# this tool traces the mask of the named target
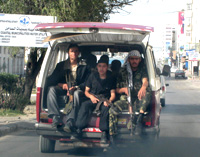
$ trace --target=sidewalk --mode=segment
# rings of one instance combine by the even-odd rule
[[[34,130],[35,129],[34,124],[35,126],[36,118],[35,105],[29,105],[31,106],[27,106],[24,111],[26,115],[22,115],[14,117],[1,117],[0,115],[0,137],[8,134],[12,132],[14,132],[20,129]]]
[[[195,81],[199,81],[200,79],[200,77],[198,76],[192,76],[191,74],[187,69],[186,73],[185,73],[188,78],[188,80]]]

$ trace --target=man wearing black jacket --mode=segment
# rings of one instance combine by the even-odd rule
[[[81,60],[78,58],[79,54],[79,49],[77,45],[70,45],[68,49],[68,59],[65,61],[58,63],[55,69],[52,74],[48,77],[47,81],[49,86],[49,90],[47,96],[48,117],[53,118],[53,122],[52,125],[53,127],[57,127],[58,125],[62,125],[63,122],[61,118],[60,108],[59,99],[61,95],[69,95],[69,90],[73,89],[75,87],[74,86],[78,86],[80,89],[84,91],[85,85],[85,81],[88,75],[88,70],[86,64]],[[78,108],[79,108],[80,103],[80,99],[74,99],[73,106],[73,107]],[[74,112],[72,113],[71,113],[67,116],[67,120],[72,119],[74,120],[76,117],[76,113]],[[74,93],[76,96],[77,94],[76,98],[83,93],[79,90]],[[69,88],[67,83],[73,84],[72,85],[70,89]],[[77,110],[72,110],[75,111]]]
[[[101,96],[108,100],[103,102],[102,103],[100,107],[100,125],[99,127],[102,132],[101,139],[101,143],[107,143],[107,139],[109,128],[109,120],[108,122],[109,114],[109,104],[113,102],[115,98],[115,85],[112,77],[110,72],[108,70],[108,61],[105,59],[101,59],[98,61],[97,68],[98,72],[91,73],[86,82],[85,95],[87,97],[85,101],[82,102],[78,115],[76,123],[77,128],[77,133],[81,133],[81,130],[86,127],[87,127],[89,120],[91,117],[92,113],[96,107],[98,103],[98,102],[102,101],[97,96]]]

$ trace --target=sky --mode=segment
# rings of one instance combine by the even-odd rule
[[[167,24],[178,25],[178,12],[186,8],[187,1],[188,2],[192,0],[136,0],[138,1],[134,2],[132,6],[127,6],[122,10],[126,10],[124,11],[120,11],[120,13],[112,14],[111,13],[110,19],[106,22],[109,23],[119,23],[128,24],[141,25],[150,26],[154,27],[154,33],[151,34],[150,42],[154,45],[159,47],[160,46],[162,41],[157,39],[160,38],[161,32],[163,31],[163,27]]]

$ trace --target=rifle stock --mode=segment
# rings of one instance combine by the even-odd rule
[[[71,82],[67,82],[69,94],[69,100],[65,106],[63,113],[66,114],[67,114],[71,111],[72,107],[73,99],[74,99],[74,95],[73,95],[76,88],[77,87],[73,88],[75,89],[69,90],[72,86],[72,83]]]

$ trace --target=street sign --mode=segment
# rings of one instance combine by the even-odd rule
[[[37,31],[39,30],[34,29],[37,24],[44,23],[51,23],[56,22],[54,16],[44,16],[32,15],[12,14],[0,14],[0,46],[6,46],[25,47],[48,47],[48,43],[44,43],[42,42],[46,36],[49,36],[49,34],[43,32]]]

